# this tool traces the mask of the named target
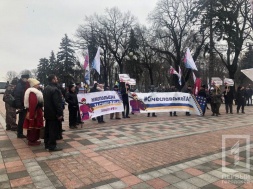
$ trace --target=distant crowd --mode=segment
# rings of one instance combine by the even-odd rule
[[[69,129],[76,129],[79,124],[82,124],[80,115],[79,104],[77,97],[77,93],[92,93],[106,90],[110,90],[108,87],[104,88],[104,85],[94,81],[93,87],[83,86],[79,83],[71,84],[66,88],[60,87],[57,75],[52,75],[48,76],[49,85],[44,88],[42,88],[39,81],[33,78],[29,78],[29,75],[22,75],[20,79],[13,79],[8,85],[3,98],[6,109],[6,130],[17,131],[17,138],[26,138],[30,146],[41,145],[40,137],[44,139],[45,150],[56,151],[62,150],[57,145],[56,141],[62,139],[62,134],[65,130],[62,129],[62,123],[64,120],[63,113],[66,104],[68,105],[69,119]],[[220,116],[220,107],[223,102],[225,103],[226,113],[233,114],[233,103],[236,102],[236,113],[245,113],[245,105],[252,105],[252,101],[253,91],[250,86],[246,87],[238,86],[236,93],[228,86],[222,91],[220,86],[214,86],[209,89],[204,85],[202,85],[197,95],[205,98],[206,100],[205,107],[203,113],[204,116],[206,109],[211,109],[212,113],[212,116]],[[112,90],[116,91],[119,95],[122,101],[124,108],[124,112],[110,113],[110,119],[130,118],[129,114],[134,114],[134,111],[130,112],[129,103],[129,98],[133,98],[133,94],[129,84],[124,84],[120,83],[120,85],[115,85]],[[152,85],[151,84],[149,92],[179,92],[174,85],[169,88],[164,87],[160,89]],[[99,116],[92,119],[100,124],[105,123],[103,116]],[[193,94],[193,90],[191,86],[187,86],[182,92]],[[157,113],[147,113],[147,117],[157,117]],[[170,112],[170,116],[177,116],[177,112]],[[27,137],[23,133],[23,129],[27,129]],[[16,123],[16,114],[18,114],[18,123]],[[190,116],[190,112],[186,112],[185,115]],[[211,108],[207,107],[210,102]],[[138,90],[134,90],[134,92],[139,92]]]

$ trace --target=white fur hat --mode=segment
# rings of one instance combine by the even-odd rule
[[[40,83],[38,80],[33,78],[29,78],[28,81],[30,85],[30,87],[34,87],[35,85],[39,85]]]

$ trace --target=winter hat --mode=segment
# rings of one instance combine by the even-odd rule
[[[11,85],[17,85],[17,82],[19,82],[15,79],[14,78],[11,82]]]
[[[28,81],[30,85],[30,87],[34,87],[35,85],[39,85],[40,83],[38,80],[33,78],[29,78]]]
[[[29,74],[24,74],[20,76],[22,77],[20,78],[24,78],[28,79],[29,78]]]

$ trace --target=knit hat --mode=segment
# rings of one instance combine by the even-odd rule
[[[24,78],[28,79],[29,78],[29,74],[24,74],[20,76],[22,77],[20,78]]]
[[[29,78],[28,81],[30,85],[30,87],[34,87],[35,85],[39,85],[40,83],[38,80],[33,78]]]

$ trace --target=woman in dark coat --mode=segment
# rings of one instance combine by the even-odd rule
[[[69,115],[69,125],[70,129],[75,129],[77,128],[76,124],[77,120],[78,104],[77,94],[76,93],[76,89],[74,84],[73,84],[69,86],[69,91],[66,95],[66,102],[68,103]]]

